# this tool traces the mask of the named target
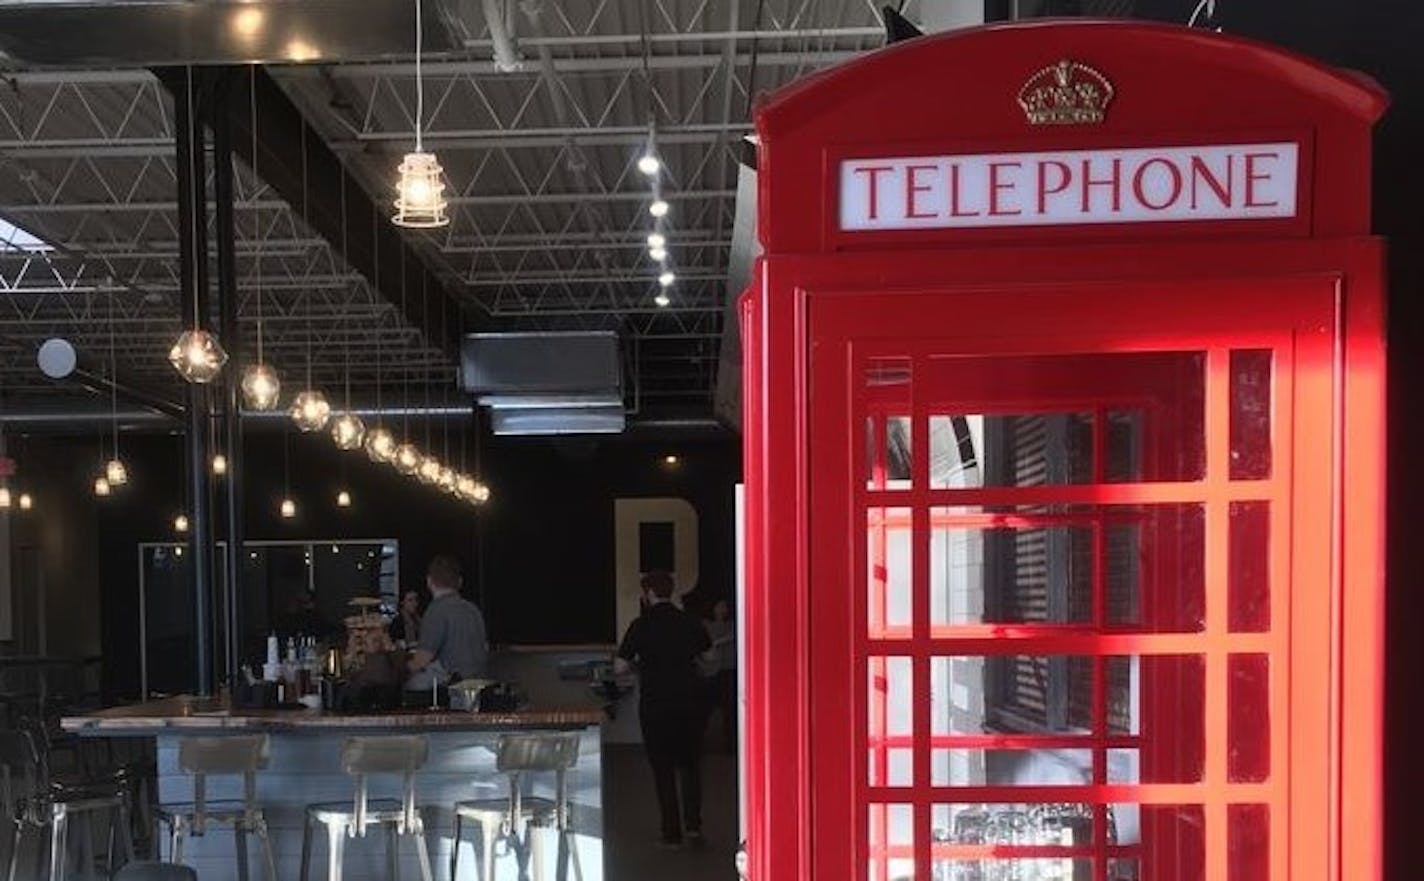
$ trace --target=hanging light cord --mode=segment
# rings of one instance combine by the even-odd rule
[[[384,324],[383,314],[378,312],[377,316],[376,339],[376,421],[377,425],[383,424],[382,401],[382,335]],[[378,221],[376,212],[372,211],[372,255],[373,263],[372,284],[373,292],[380,287],[379,277],[380,273]]]
[[[257,80],[256,76],[257,64],[250,67],[250,105],[252,142],[251,165],[253,176],[252,205],[252,214],[254,221],[254,236],[256,240],[255,269],[256,332],[257,336],[257,364],[264,364],[263,351],[262,317],[263,297],[262,286],[263,264],[262,258],[263,242],[261,218],[258,209],[258,196],[260,175],[258,169],[258,121],[256,96]]]
[[[342,261],[344,265],[349,258],[346,189],[346,171],[344,163],[341,168],[341,192],[340,197]],[[351,338],[348,334],[344,342],[344,357],[345,387],[344,391],[345,409],[349,415],[351,407]]]
[[[108,295],[109,319],[109,350],[111,393],[111,407],[114,459],[119,460],[119,440],[117,410],[117,371],[116,364],[115,331],[116,319],[114,295],[111,291]]]
[[[409,365],[402,372],[402,395],[403,399],[402,416],[402,434],[404,442],[409,443],[410,436],[409,429],[409,411],[410,407],[409,386]],[[401,315],[407,315],[407,288],[405,258],[405,249],[402,244],[400,251],[401,297]]]
[[[200,269],[203,259],[194,253],[193,258],[193,304],[194,330],[200,329],[199,291]],[[194,114],[192,65],[185,67],[186,87],[184,98],[189,125],[193,129]],[[205,182],[194,182],[192,173],[197,161],[193,133],[189,133],[187,147],[189,156],[188,167],[190,187],[196,185],[205,186]],[[191,211],[191,232],[194,244],[198,243],[199,223],[196,211]]]
[[[423,86],[422,63],[422,46],[423,42],[422,7],[421,0],[415,0],[415,23],[416,43],[415,62],[416,84],[417,92],[415,128],[416,152],[423,152],[422,130],[423,116]]]

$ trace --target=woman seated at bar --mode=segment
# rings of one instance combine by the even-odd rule
[[[406,689],[429,689],[434,684],[459,679],[484,677],[487,669],[488,652],[484,619],[478,607],[460,595],[462,577],[459,562],[450,555],[437,555],[429,564],[426,581],[432,599],[420,624],[419,641],[408,662],[410,676],[406,683]]]
[[[421,619],[422,620],[420,591],[411,589],[404,592],[396,615],[391,622],[389,629],[390,638],[398,646],[404,648],[418,645]]]

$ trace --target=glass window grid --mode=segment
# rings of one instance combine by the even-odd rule
[[[1201,806],[1205,819],[1206,862],[1228,872],[1228,813],[1256,805],[1284,818],[1283,788],[1270,783],[1228,784],[1226,767],[1228,664],[1235,655],[1284,656],[1274,617],[1265,633],[1236,633],[1227,625],[1229,596],[1225,567],[1230,504],[1264,502],[1284,513],[1290,507],[1280,478],[1236,478],[1228,470],[1238,438],[1232,436],[1233,348],[1213,347],[1206,349],[1206,471],[1201,480],[1175,483],[1107,482],[1108,413],[1116,407],[1105,403],[1093,410],[1092,451],[1093,484],[988,488],[929,488],[929,408],[915,400],[912,381],[890,413],[868,413],[865,439],[875,445],[852,460],[871,463],[872,472],[857,503],[862,519],[873,509],[908,508],[912,541],[912,621],[908,633],[860,629],[863,656],[911,656],[914,683],[913,787],[870,787],[864,773],[857,775],[863,818],[871,805],[913,805],[915,878],[931,878],[930,866],[951,860],[1063,857],[1090,860],[1093,881],[1113,881],[1113,869],[1140,860],[1142,847],[1109,842],[1107,817],[1112,804]],[[1208,511],[1207,626],[1202,633],[1169,634],[1143,633],[1138,625],[1111,624],[1106,609],[1104,515],[1083,515],[1093,531],[1091,624],[1015,624],[1015,638],[1003,639],[985,632],[1003,625],[939,625],[931,636],[928,619],[928,548],[930,507],[1103,505],[1202,503]],[[929,657],[963,655],[1048,654],[1065,650],[1092,657],[1092,730],[1083,736],[994,735],[986,737],[929,734]],[[1140,735],[1107,736],[1106,658],[1122,654],[1201,654],[1207,657],[1207,767],[1201,784],[1107,784],[1108,750],[1142,746]],[[934,807],[962,802],[961,795],[981,796],[975,802],[1083,802],[1093,805],[1092,843],[1068,846],[960,845],[930,840],[931,818]],[[1087,745],[1093,750],[1093,783],[1081,786],[933,787],[928,774],[930,748],[983,748],[987,741],[1027,748]],[[909,480],[886,481],[886,418],[900,419],[910,411]],[[1290,418],[1281,405],[1287,374],[1277,349],[1271,377],[1276,387],[1270,448],[1276,447],[1275,425]],[[1284,687],[1278,674],[1271,672],[1270,750],[1284,742],[1276,692]],[[884,852],[859,861],[867,881],[890,881]],[[859,756],[883,755],[891,742],[877,742],[868,732]],[[1271,554],[1283,540],[1276,516],[1270,526]],[[1273,605],[1284,589],[1274,568],[1270,576]],[[1272,772],[1278,780],[1285,756],[1272,756]],[[881,828],[877,840],[888,841],[889,828]],[[893,748],[904,748],[905,738],[895,737]],[[1270,866],[1279,866],[1281,857],[1270,854]],[[861,589],[857,603],[867,603],[867,591]]]

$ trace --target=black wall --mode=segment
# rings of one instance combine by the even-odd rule
[[[741,474],[738,444],[730,439],[658,443],[620,437],[486,441],[483,470],[494,496],[485,508],[475,509],[354,454],[340,454],[325,435],[309,436],[269,429],[247,432],[246,539],[398,539],[402,586],[423,586],[425,565],[435,553],[452,553],[463,561],[467,594],[485,609],[491,640],[497,643],[605,643],[614,642],[614,498],[672,496],[688,499],[699,511],[701,591],[715,596],[731,592],[734,578],[733,486]],[[137,543],[176,540],[171,518],[184,508],[181,437],[148,436],[126,440],[125,453],[133,483],[103,502],[86,495],[90,478],[81,468],[76,480],[82,510],[99,522],[98,556],[104,563],[98,585],[101,600],[107,689],[114,698],[135,695],[138,688]],[[291,494],[298,504],[298,518],[284,521],[277,513],[283,490],[283,443],[289,443]],[[334,504],[343,465],[354,505],[344,510]],[[669,452],[679,455],[681,464],[672,469],[661,461]]]

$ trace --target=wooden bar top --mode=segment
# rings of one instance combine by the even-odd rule
[[[340,713],[302,709],[232,709],[219,699],[182,696],[123,706],[62,718],[61,728],[72,733],[112,736],[194,732],[316,732],[336,730],[391,730],[404,731],[534,729],[571,729],[599,725],[605,716],[600,708],[590,706],[560,709],[535,709],[496,713],[475,713],[459,710],[408,709],[365,713]]]

